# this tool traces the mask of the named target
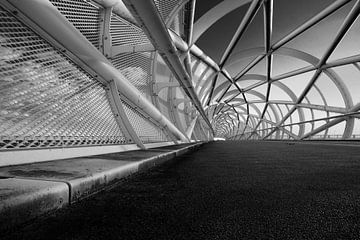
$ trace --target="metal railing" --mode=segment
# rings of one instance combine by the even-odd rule
[[[144,31],[136,24],[135,20],[122,12],[124,5],[108,6],[107,1],[59,0],[42,1],[38,0],[15,1],[7,0],[0,3],[0,131],[0,166],[5,165],[65,158],[86,155],[151,147],[191,141],[191,133],[188,138],[185,133],[189,121],[197,117],[199,106],[195,106],[182,88],[173,84],[174,80],[170,66],[166,64],[152,45]],[[184,8],[175,1],[157,1],[157,5],[162,21],[167,21],[169,26],[183,36]],[[209,140],[212,136],[209,127],[203,127],[207,133],[197,134],[197,140]],[[174,121],[174,108],[179,115]],[[207,124],[203,120],[196,125]]]

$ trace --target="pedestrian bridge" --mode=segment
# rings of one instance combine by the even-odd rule
[[[116,186],[79,202],[72,202],[70,206],[45,217],[34,220],[3,235],[1,239],[140,239],[304,239],[358,239],[360,235],[359,226],[359,205],[360,193],[359,186],[360,164],[359,158],[360,150],[359,143],[334,142],[233,141],[221,141],[204,144],[197,151],[176,158],[176,161],[148,171],[120,183]],[[2,175],[11,172],[15,179],[28,177],[68,181],[76,189],[80,188],[75,184],[86,171],[81,171],[81,164],[87,163],[89,171],[94,171],[94,164],[99,162],[102,157],[102,168],[118,166],[120,161],[114,161],[114,154],[95,158],[85,158],[74,160],[62,160],[34,165],[27,168],[18,166],[0,170]],[[46,182],[38,180],[38,187],[43,187]],[[54,188],[55,182],[47,182],[47,186]],[[43,206],[51,201],[43,197]],[[24,211],[19,216],[25,217],[29,213]],[[133,153],[134,161],[141,155]],[[58,181],[58,193],[62,192]],[[125,154],[116,156],[124,158]]]
[[[304,174],[311,170],[309,166],[325,159],[326,151],[338,150],[336,163],[342,156],[351,173],[357,157],[346,158],[347,153],[356,154],[360,131],[359,109],[360,69],[360,0],[346,0],[292,1],[286,0],[147,0],[1,0],[0,8],[0,214],[22,204],[45,189],[53,189],[59,201],[46,207],[27,207],[8,215],[6,229],[13,223],[20,224],[24,210],[36,213],[27,215],[29,219],[79,200],[102,189],[138,171],[145,170],[194,149],[205,150],[219,157],[217,164],[229,169],[228,173],[223,169],[218,174],[235,174],[234,168],[243,174],[260,171],[259,179],[249,185],[276,183],[262,182],[261,173],[272,175],[278,172],[249,168],[250,159],[281,168],[278,157],[266,163],[267,155],[276,156],[282,152],[296,164],[304,164]],[[226,162],[231,152],[236,153],[244,165]],[[257,146],[274,148],[256,156],[249,153]],[[309,146],[316,162],[302,162]],[[10,195],[20,200],[18,205],[8,205]],[[86,183],[91,184],[75,193],[74,186]],[[82,180],[71,182],[69,171]],[[267,185],[266,189],[271,189],[281,195],[286,193]],[[106,179],[89,178],[94,174]],[[297,149],[292,156],[288,149]],[[329,187],[321,184],[309,187]],[[213,142],[214,138],[226,140]],[[104,159],[114,161],[109,165]],[[22,180],[39,182],[31,184]],[[212,150],[210,145],[221,148]]]

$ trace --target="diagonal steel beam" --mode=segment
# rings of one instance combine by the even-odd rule
[[[254,59],[239,73],[234,77],[234,82],[238,81],[241,77],[242,77],[248,72],[256,65],[261,61],[263,60],[266,55],[265,54],[257,56],[255,59]]]
[[[231,40],[224,53],[223,54],[218,67],[222,68],[225,64],[235,47],[238,42],[241,38],[248,27],[252,21],[261,5],[263,1],[264,0],[253,0],[241,22]]]
[[[300,26],[295,29],[289,34],[283,38],[281,39],[272,46],[272,49],[275,50],[279,48],[287,43],[299,35],[319,22],[334,12],[348,3],[352,1],[353,0],[337,0],[326,8],[304,23]]]
[[[195,12],[196,0],[190,0],[188,4],[190,5],[189,8],[190,6],[189,12],[190,10],[189,19],[189,23],[186,29],[187,35],[186,33],[187,38],[186,40],[189,46],[191,45],[193,36],[193,28],[194,24]]]
[[[249,138],[255,133],[258,128],[263,120],[268,107],[268,104],[271,86],[272,61],[271,42],[272,37],[273,19],[273,0],[265,0],[263,5],[264,7],[264,42],[266,58],[266,74],[267,90],[265,98],[265,104],[264,108],[262,112],[258,123],[254,129],[253,133],[249,136]]]
[[[204,111],[191,83],[191,80],[183,64],[180,59],[175,46],[165,24],[156,7],[153,1],[126,0],[125,4],[145,32],[152,43],[158,51],[172,72],[176,77],[186,93],[209,127],[212,130],[211,124]]]
[[[113,80],[122,95],[157,122],[163,127],[168,127],[171,132],[179,139],[185,142],[189,142],[186,136],[170,121],[145,97],[140,93],[138,89],[129,82],[99,51],[63,16],[51,2],[43,0],[23,0],[19,1],[8,1],[21,15],[25,16],[29,24],[35,25],[41,29],[42,36],[51,43],[62,46],[71,57],[75,61],[83,68],[87,71],[96,73],[99,80],[107,87]]]
[[[318,78],[322,72],[322,68],[326,63],[326,62],[335,49],[343,38],[344,36],[350,28],[358,16],[360,12],[360,0],[357,0],[353,7],[349,13],[346,17],[338,31],[335,37],[321,58],[319,62],[316,66],[317,70],[310,81],[305,88],[298,98],[296,102],[296,104],[298,104],[302,102],[302,101],[315,83]],[[279,126],[283,124],[297,108],[295,105],[283,118],[278,124]],[[275,130],[273,130],[268,134],[263,138],[266,138],[272,134]]]

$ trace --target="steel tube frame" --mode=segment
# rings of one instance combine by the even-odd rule
[[[135,19],[126,7],[122,0],[91,0],[102,6],[105,8],[112,8],[112,11],[116,14],[120,16],[131,23],[137,25],[137,23]]]
[[[299,138],[302,139],[307,138],[317,133],[327,129],[330,125],[331,123],[331,126],[335,125],[341,122],[342,121],[346,120],[346,118],[358,115],[360,115],[360,112],[354,112],[360,110],[360,106],[354,106],[353,110],[355,110],[355,111],[349,112],[344,114],[333,116],[322,118],[320,118],[298,122],[287,124],[286,124],[279,126],[272,127],[260,130],[259,131],[265,130],[269,130],[283,128],[288,126],[292,126],[307,123],[311,123],[319,121],[323,121],[335,119],[343,119],[340,121],[335,123],[333,122],[328,122],[328,123],[321,126],[317,129],[321,129],[320,131],[318,130],[313,130],[309,133],[308,133],[301,137]],[[250,132],[245,132],[248,133],[252,133]]]
[[[353,0],[337,0],[337,1],[333,3],[329,6],[313,17],[294,30],[289,34],[283,38],[281,39],[272,46],[273,51],[274,51],[287,43],[299,35],[319,22],[334,12],[348,3],[352,1]]]
[[[329,57],[335,49],[351,26],[358,16],[360,12],[360,0],[357,0],[355,4],[348,15],[346,17],[338,31],[334,39],[323,55],[316,67],[317,67],[317,69],[314,75],[303,91],[298,98],[296,102],[296,104],[297,104],[301,103],[304,98],[314,84],[322,72],[322,66],[325,65]],[[279,123],[278,125],[280,125],[285,122],[288,117],[296,110],[296,106],[294,106],[284,117]],[[264,139],[271,135],[274,131],[270,131],[270,133],[265,136]]]
[[[220,69],[216,62],[208,56],[199,48],[194,44],[187,43],[178,35],[170,29],[168,29],[170,35],[176,47],[183,52],[187,53],[189,52],[200,59],[206,64],[213,68],[216,71],[220,71]],[[112,12],[118,15],[133,24],[141,28],[141,27],[122,1],[120,0],[93,0],[105,8],[109,8],[112,7]],[[123,51],[153,51],[155,48],[152,46],[145,45],[143,46],[120,47],[116,50],[120,53]],[[192,0],[194,5],[196,0]],[[191,33],[193,32],[191,25]],[[182,6],[184,3],[179,4]],[[187,1],[189,0],[184,0]]]
[[[350,107],[352,106],[351,100],[349,97],[350,95],[344,84],[338,76],[336,76],[336,73],[329,68],[331,67],[354,63],[360,60],[360,55],[356,55],[336,60],[329,63],[324,64],[321,68],[332,80],[338,88],[342,95],[347,106]],[[320,60],[308,54],[305,54],[301,52],[296,51],[296,56],[299,55],[298,57],[303,60],[308,62],[314,66],[305,67],[298,70],[292,71],[272,78],[271,81],[273,84],[280,80],[284,79],[288,77],[299,75],[317,69],[316,65]],[[243,92],[248,92],[257,87],[262,85],[267,82],[263,81],[250,86],[244,89],[243,88]],[[290,54],[290,56],[294,56],[292,53],[293,49],[282,48],[277,51],[286,55]],[[227,101],[231,102],[234,98],[240,94],[238,93],[229,100]],[[347,126],[353,125],[349,119]],[[258,49],[250,49],[249,53]],[[253,78],[257,79],[255,76],[251,75]],[[245,75],[249,78],[251,76]],[[349,129],[347,134],[349,136]]]
[[[110,101],[114,107],[113,107],[115,114],[115,118],[122,130],[126,132],[126,136],[130,136],[130,140],[131,138],[141,149],[145,149],[146,148],[136,133],[131,124],[126,114],[122,104],[121,99],[119,96],[119,92],[117,88],[116,83],[112,80],[109,84],[109,88],[108,93],[110,96]]]
[[[197,121],[198,116],[194,117],[196,118],[193,118],[189,126],[186,131],[186,135],[190,140],[191,138],[191,136],[193,132],[195,125]]]
[[[39,0],[21,0],[8,2],[20,11],[49,35],[53,39],[60,43],[69,52],[80,59],[86,67],[90,68],[100,76],[100,79],[103,79],[103,83],[108,85],[112,80],[116,83],[117,87],[122,94],[139,108],[162,126],[170,130],[174,136],[184,142],[188,142],[189,141],[185,135],[174,125],[153,105],[140,93],[138,89],[131,84],[97,49],[63,16],[49,1]]]
[[[176,77],[200,114],[208,125],[211,130],[212,127],[196,94],[193,87],[192,87],[190,78],[184,66],[181,62],[177,53],[177,51],[168,31],[166,26],[161,17],[153,1],[146,1],[126,0],[125,4],[132,13],[133,15],[142,26],[142,28],[147,35],[150,40],[158,51],[172,72]]]
[[[233,36],[230,42],[224,52],[222,56],[219,65],[222,69],[234,49],[236,45],[243,35],[255,16],[261,5],[264,0],[253,0],[241,22]]]
[[[265,105],[260,117],[259,122],[254,129],[254,133],[260,125],[260,124],[263,120],[268,107],[268,103],[270,94],[271,84],[272,62],[271,41],[272,36],[273,20],[273,1],[271,0],[264,0],[263,4],[264,14],[264,42],[266,58],[266,76],[267,88],[265,100]],[[249,139],[252,135],[252,133],[249,137]]]
[[[346,4],[351,1],[347,0],[339,0],[329,6],[318,14],[309,20],[279,41],[272,46],[270,50],[270,54],[291,40],[326,17]],[[261,55],[256,58],[245,68],[239,74],[235,76],[235,81],[239,80],[243,76],[259,62],[266,56],[268,59],[269,53],[265,55]],[[293,75],[302,73],[310,71],[315,69],[313,67],[309,67],[303,71],[299,71],[294,74],[294,73],[289,74],[289,76],[280,76],[283,77],[288,77]],[[339,61],[338,64],[346,64],[347,61]],[[273,80],[271,79],[268,84],[269,86]],[[253,88],[243,90],[245,92]],[[329,65],[327,67],[336,66],[334,65]],[[239,93],[232,98],[232,99],[241,93]],[[281,80],[279,78],[275,80]],[[268,86],[268,92],[270,87]],[[265,32],[265,37],[267,36]],[[263,84],[262,82],[259,86]],[[326,67],[324,64],[323,63],[324,67]]]
[[[188,30],[186,36],[187,34],[187,45],[188,43],[189,47],[192,42],[193,34],[193,30],[195,14],[196,0],[190,0],[190,10],[189,23]]]

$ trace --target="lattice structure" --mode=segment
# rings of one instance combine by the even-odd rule
[[[149,97],[151,95],[150,88],[151,61],[150,53],[122,53],[124,54],[119,54],[111,60],[113,64],[117,69],[119,69],[124,76],[145,95]]]
[[[180,2],[176,0],[167,0],[169,1],[163,0],[156,0],[154,1],[161,15],[164,20],[164,21],[168,18],[170,14],[177,5]]]
[[[218,65],[220,69],[209,90],[199,89],[198,94],[208,108],[208,115],[212,119],[217,136],[235,140],[242,139],[351,139],[358,138],[360,101],[355,92],[359,90],[359,84],[354,80],[360,77],[359,57],[360,23],[359,19],[360,5],[359,1],[335,1],[330,4],[318,3],[313,5],[311,1],[303,1],[301,5],[308,4],[314,6],[310,12],[299,11],[298,2],[285,2],[253,0],[249,5],[239,2],[228,3],[222,2],[215,4],[196,21],[195,26],[194,41],[206,50],[212,51],[217,43],[223,50],[218,58]],[[212,39],[211,31],[221,33],[221,24],[215,24],[237,12],[242,17],[237,24],[233,24],[233,35],[221,42]],[[297,18],[291,21],[283,22],[284,16],[279,15],[285,8],[288,13],[295,14]],[[213,105],[217,110],[209,113]],[[197,4],[205,4],[205,1],[198,1]],[[263,30],[258,30],[262,24]]]
[[[136,144],[141,149],[148,143],[169,144],[164,142],[188,141],[185,135],[191,121],[196,115],[195,107],[178,83],[173,74],[174,69],[169,62],[163,60],[164,55],[149,40],[149,32],[142,29],[132,18],[109,6],[110,2],[105,6],[103,1],[69,0],[30,1],[23,4],[6,0],[0,4],[0,156],[12,157],[21,158],[20,149],[30,153],[32,159],[36,162],[35,150],[45,153],[52,148],[59,148],[58,153],[67,157],[72,156],[87,155],[83,147],[97,146],[94,151],[113,151],[119,147],[113,145]],[[178,43],[182,41],[184,26],[184,3],[177,1],[162,1],[155,1],[162,19],[177,32]],[[198,141],[205,137],[198,123],[196,127]],[[207,78],[208,74],[202,74],[200,68],[196,82],[200,90],[200,78]],[[121,146],[124,150],[129,147]],[[50,160],[55,159],[49,155]]]
[[[146,117],[135,108],[133,107],[125,101],[123,101],[123,103],[124,109],[134,129],[141,140],[145,143],[162,142],[171,141],[158,126],[149,121],[150,119]]]
[[[72,22],[77,29],[97,48],[99,47],[100,35],[100,8],[92,4],[82,0],[74,0],[70,1],[60,0],[51,0],[54,6],[56,6],[61,13],[71,22]]]
[[[112,40],[112,44],[113,46],[124,45],[134,45],[149,44],[148,38],[147,37],[144,33],[141,28],[140,28],[120,17],[114,14],[113,14],[111,18],[110,28],[110,32]]]
[[[0,131],[1,135],[0,150],[20,148],[57,147],[109,144],[120,144],[126,142],[115,121],[102,85],[78,67],[66,57],[60,53],[40,37],[1,8],[0,11],[1,27],[0,42],[1,46],[0,99]]]
[[[1,52],[0,91],[1,149],[55,147],[127,143],[119,126],[128,128],[126,136],[137,140],[136,133],[143,143],[171,141],[170,132],[179,139],[186,141],[185,133],[199,140],[212,139],[212,127],[216,136],[234,140],[243,139],[325,139],[334,138],[355,139],[360,133],[358,80],[360,76],[360,53],[358,44],[360,40],[359,1],[351,0],[338,0],[331,3],[311,3],[314,7],[308,11],[295,11],[302,4],[310,4],[310,0],[300,2],[292,1],[254,0],[244,1],[180,1],[170,0],[138,1],[128,0],[126,9],[111,9],[112,1],[106,2],[102,1],[68,0],[49,0],[57,8],[46,8],[63,21],[60,25],[50,17],[51,24],[44,24],[31,12],[21,7],[17,1],[4,0],[0,5],[4,7],[1,11],[1,30],[0,34]],[[193,22],[194,8],[200,4],[209,4],[208,11]],[[289,9],[302,20],[281,21],[283,9]],[[229,21],[226,28],[221,28],[221,22],[230,19],[232,15],[237,16],[236,21]],[[72,41],[87,46],[78,51],[71,46]],[[52,24],[65,34],[61,37],[51,31]],[[218,55],[208,56],[216,48],[222,49]],[[40,7],[51,3],[34,1]],[[14,13],[14,17],[5,11],[7,7]],[[198,118],[192,133],[191,123],[195,123],[194,118]],[[215,28],[216,35],[211,35],[211,28]],[[233,31],[221,32],[231,26]],[[137,106],[145,106],[140,112]],[[122,111],[124,105],[126,117]]]

